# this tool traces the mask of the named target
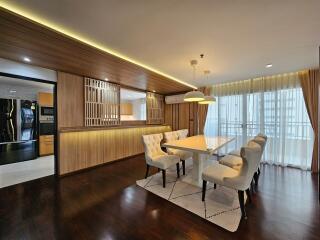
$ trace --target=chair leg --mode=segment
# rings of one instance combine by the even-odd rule
[[[146,179],[148,176],[150,166],[147,164],[146,172],[145,177]]]
[[[167,187],[166,186],[166,170],[163,170],[162,168],[162,172],[163,184],[163,188]]]
[[[202,201],[205,201],[206,188],[207,182],[208,181],[203,180],[202,191]]]
[[[182,160],[183,171],[183,175],[185,175],[185,160]]]
[[[258,169],[258,175],[259,177],[261,172],[260,171],[260,166]]]
[[[254,177],[253,177],[255,182],[255,186],[258,186],[259,177],[257,172],[254,173]]]
[[[180,168],[179,163],[176,163],[176,165],[177,177],[180,178]]]
[[[246,190],[246,194],[248,198],[249,203],[253,202],[252,201],[251,194],[251,192],[249,188]]]
[[[215,183],[214,184],[214,189],[216,189],[216,187],[217,187]]]
[[[238,194],[239,200],[241,212],[242,214],[242,218],[247,219],[246,210],[245,212],[244,197],[244,191],[240,191],[239,189]]]
[[[255,187],[253,179],[252,180],[250,184],[250,189],[252,194],[256,193],[255,192]]]

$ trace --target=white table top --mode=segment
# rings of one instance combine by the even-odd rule
[[[184,139],[177,140],[168,142],[163,144],[164,147],[166,147],[178,149],[183,150],[200,153],[207,154],[212,154],[220,148],[227,144],[228,143],[234,140],[234,138],[232,137],[226,137],[222,136],[210,137],[203,135],[198,135],[196,136],[188,137]]]

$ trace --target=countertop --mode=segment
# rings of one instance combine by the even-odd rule
[[[74,127],[60,128],[58,132],[61,133],[73,132],[92,131],[110,130],[115,129],[121,129],[138,128],[157,127],[164,127],[168,126],[169,128],[169,125],[155,125],[149,124],[147,125],[141,125],[125,126],[121,125],[117,126],[113,126],[97,127]]]

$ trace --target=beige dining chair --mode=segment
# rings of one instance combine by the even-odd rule
[[[177,131],[179,138],[179,139],[183,139],[188,137],[188,134],[189,130],[187,129],[180,129],[182,130],[177,130]]]
[[[145,153],[145,157],[147,166],[145,178],[149,177],[148,176],[150,166],[156,167],[162,171],[163,185],[164,189],[166,185],[166,170],[170,167],[174,165],[176,165],[177,175],[178,179],[180,176],[180,168],[179,164],[180,160],[178,156],[174,155],[170,155],[161,150],[161,145],[160,145],[163,138],[163,136],[161,133],[159,134],[143,135],[142,137]]]
[[[208,167],[203,171],[202,176],[203,181],[202,192],[202,201],[205,201],[206,187],[208,181],[213,183],[233,189],[238,190],[238,195],[242,216],[245,220],[247,217],[245,209],[244,193],[245,191],[247,195],[250,203],[251,200],[249,188],[254,174],[257,168],[262,149],[261,149],[260,145],[252,141],[249,146],[242,147],[240,152],[243,163],[238,171],[230,167],[220,164],[215,164]]]
[[[170,148],[166,148],[168,154],[173,155],[175,155],[179,157],[182,163],[183,169],[183,175],[185,175],[185,161],[188,159],[192,158],[193,154],[193,153],[188,151]],[[177,140],[185,138],[183,137],[188,135],[187,134],[185,131],[179,130],[180,131],[165,132],[164,135],[164,141],[167,142],[168,142]],[[182,134],[182,138],[180,137]]]

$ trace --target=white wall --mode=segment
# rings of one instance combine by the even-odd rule
[[[122,101],[122,103],[127,102],[125,103],[130,103],[132,104],[132,108],[133,114],[131,115],[122,115],[120,116],[122,121],[139,120],[146,120],[146,116],[145,115],[144,119],[141,119],[141,113],[142,115],[141,108],[141,104],[145,103],[146,99],[144,98],[140,98],[142,99],[137,99],[129,101]]]
[[[133,118],[136,120],[147,120],[145,119],[141,119],[141,104],[145,103],[146,100],[144,99],[136,99],[138,100],[134,100],[132,101],[133,109]]]
[[[0,59],[0,72],[28,77],[55,82],[57,81],[57,75],[56,71],[39,67],[33,66],[29,64],[25,64],[12,61],[1,58]]]
[[[7,84],[3,84],[0,80],[0,98],[13,99],[20,99],[24,100],[37,101],[39,91],[40,92],[48,92],[53,93],[53,85],[51,86],[51,90],[34,87],[30,86],[23,86]],[[10,90],[14,90],[17,92],[13,93],[10,93]]]

